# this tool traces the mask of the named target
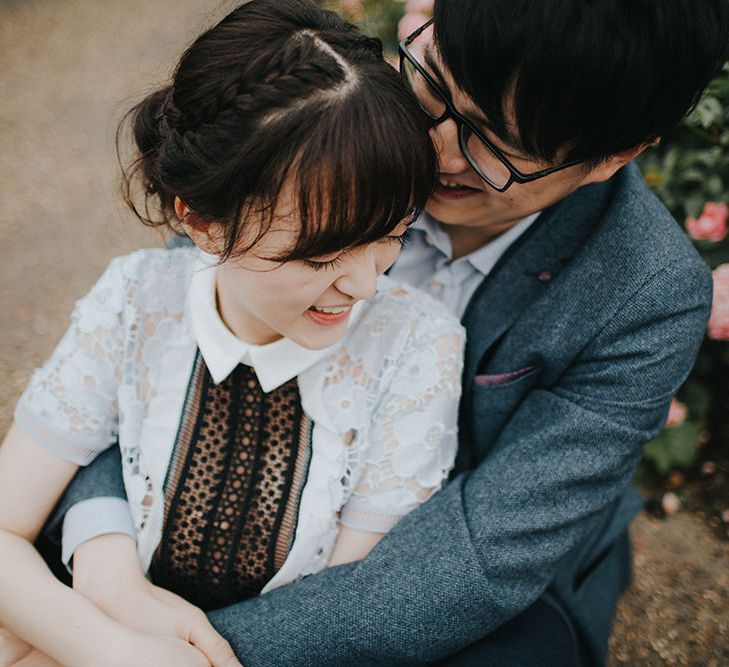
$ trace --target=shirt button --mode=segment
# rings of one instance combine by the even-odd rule
[[[426,234],[425,239],[427,245],[429,246],[433,246],[434,244],[434,240],[430,234]]]
[[[539,281],[545,283],[551,281],[553,277],[553,272],[548,269],[542,269],[537,276]]]
[[[442,283],[435,281],[430,284],[430,290],[432,294],[440,294],[443,290],[444,286],[443,283]]]
[[[317,557],[323,556],[324,550],[322,547],[318,547],[320,548],[317,548],[316,552],[315,552]]]

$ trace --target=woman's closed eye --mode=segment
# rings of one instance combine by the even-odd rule
[[[317,271],[335,268],[342,260],[345,253],[344,252],[330,259],[304,259],[303,261],[304,265]],[[376,242],[381,243],[396,244],[401,247],[405,245],[406,241],[406,234],[405,233],[398,235],[391,235],[383,237],[383,238]]]
[[[342,260],[342,255],[339,255],[330,260],[318,261],[307,259],[303,260],[304,265],[317,271],[336,267]]]
[[[406,233],[402,233],[404,234],[387,236],[381,240],[397,244],[402,247],[406,244],[407,240]]]

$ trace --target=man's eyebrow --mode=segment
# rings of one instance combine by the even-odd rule
[[[509,157],[521,159],[525,158],[526,152],[518,138],[511,132],[508,129],[504,130],[498,127],[486,118],[481,116],[475,116],[467,112],[461,114],[477,127],[484,128],[506,146],[498,148],[503,154]]]
[[[506,149],[500,149],[505,155],[515,158],[522,158],[525,152],[522,148],[520,142],[517,137],[510,132],[506,135],[483,114],[476,112],[459,110],[462,116],[478,128],[484,129],[500,139],[507,147]],[[436,79],[442,91],[450,98],[450,92],[445,80],[445,78],[432,53],[430,48],[426,48],[424,55],[424,61],[431,73]]]
[[[424,56],[425,63],[437,80],[437,81],[444,92],[449,93],[449,91],[442,72],[436,62],[430,49],[426,48]]]

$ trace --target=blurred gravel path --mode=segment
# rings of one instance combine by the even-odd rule
[[[98,0],[0,0],[0,297],[0,433],[4,433],[11,421],[12,409],[33,368],[43,362],[65,329],[74,300],[84,294],[112,257],[140,247],[160,244],[158,235],[138,224],[120,203],[115,191],[117,175],[112,136],[121,113],[148,88],[165,79],[177,54],[213,17],[223,15],[230,4],[205,0],[157,0],[153,2]],[[633,528],[637,547],[635,584],[621,605],[613,638],[611,665],[729,665],[729,545],[717,542],[697,518],[681,513],[664,522],[641,516]]]

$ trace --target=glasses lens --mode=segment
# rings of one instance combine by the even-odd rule
[[[481,176],[497,189],[504,188],[511,178],[511,172],[490,147],[463,125],[461,129],[461,135],[464,152]]]
[[[407,85],[414,94],[420,106],[423,110],[431,119],[436,120],[442,117],[446,111],[446,105],[440,95],[409,59],[403,57],[402,62],[402,75]]]

